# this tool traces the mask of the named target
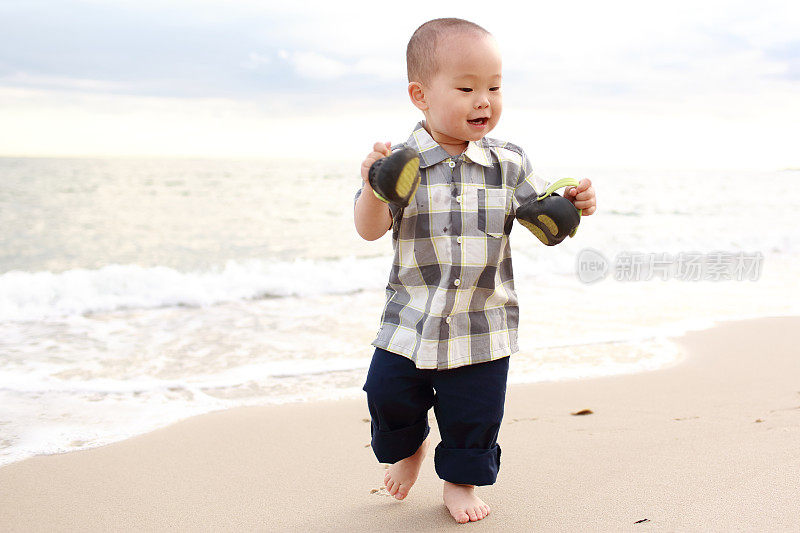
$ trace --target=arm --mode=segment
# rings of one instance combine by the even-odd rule
[[[356,229],[359,235],[366,240],[375,240],[383,236],[392,225],[392,214],[388,205],[376,197],[368,180],[369,169],[376,160],[391,154],[390,143],[375,143],[373,150],[362,163],[361,170],[363,184],[362,188],[355,194],[354,221]]]
[[[388,204],[380,200],[375,196],[369,183],[365,182],[362,188],[356,194],[354,212],[354,220],[357,231],[362,238],[370,241],[375,240],[383,236],[392,226],[392,218]]]

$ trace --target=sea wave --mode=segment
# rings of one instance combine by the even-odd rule
[[[292,261],[230,260],[221,268],[207,271],[181,272],[171,267],[110,264],[97,269],[73,269],[58,273],[46,271],[36,272],[10,271],[0,275],[0,321],[25,321],[128,309],[148,309],[171,306],[201,307],[230,301],[352,293],[368,288],[384,287],[391,264],[391,257],[358,258],[351,256],[330,260],[296,259]]]
[[[27,321],[126,310],[172,307],[202,307],[228,302],[273,298],[310,297],[331,294],[351,294],[366,290],[380,290],[385,287],[392,264],[391,253],[368,257],[347,256],[327,259],[296,258],[292,260],[245,259],[229,260],[223,266],[203,271],[182,272],[170,267],[111,264],[95,269],[78,268],[59,272],[31,272],[14,270],[0,274],[0,321]],[[761,246],[748,239],[726,242],[716,237],[703,242],[699,239],[686,241],[679,235],[674,238],[622,238],[616,235],[598,235],[596,228],[586,228],[585,240],[564,243],[557,248],[538,247],[528,235],[514,236],[514,272],[517,279],[533,279],[558,284],[561,278],[574,276],[576,255],[589,243],[605,242],[600,248],[610,261],[622,250],[676,252],[682,250],[763,250],[766,255],[776,254],[794,259],[798,244],[797,238],[780,234]]]

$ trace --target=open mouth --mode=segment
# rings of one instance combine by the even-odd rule
[[[471,119],[473,120],[468,120],[469,123],[475,125],[485,125],[488,121],[488,117],[481,117],[483,118]]]

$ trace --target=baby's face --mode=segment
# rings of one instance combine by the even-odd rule
[[[498,122],[502,111],[501,79],[502,75],[501,56],[495,40],[490,36],[479,36],[472,33],[461,33],[446,37],[437,49],[440,69],[432,80],[426,92],[429,107],[425,111],[426,121],[433,139],[440,143],[456,144],[480,140],[494,128]]]

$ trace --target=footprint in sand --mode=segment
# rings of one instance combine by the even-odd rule
[[[800,406],[796,406],[792,407],[788,407],[770,410],[769,412],[788,411],[796,410],[800,409]]]
[[[531,417],[527,418],[514,418],[506,423],[511,424],[512,424],[516,422],[525,421],[530,421],[537,420],[537,418],[535,417]]]

